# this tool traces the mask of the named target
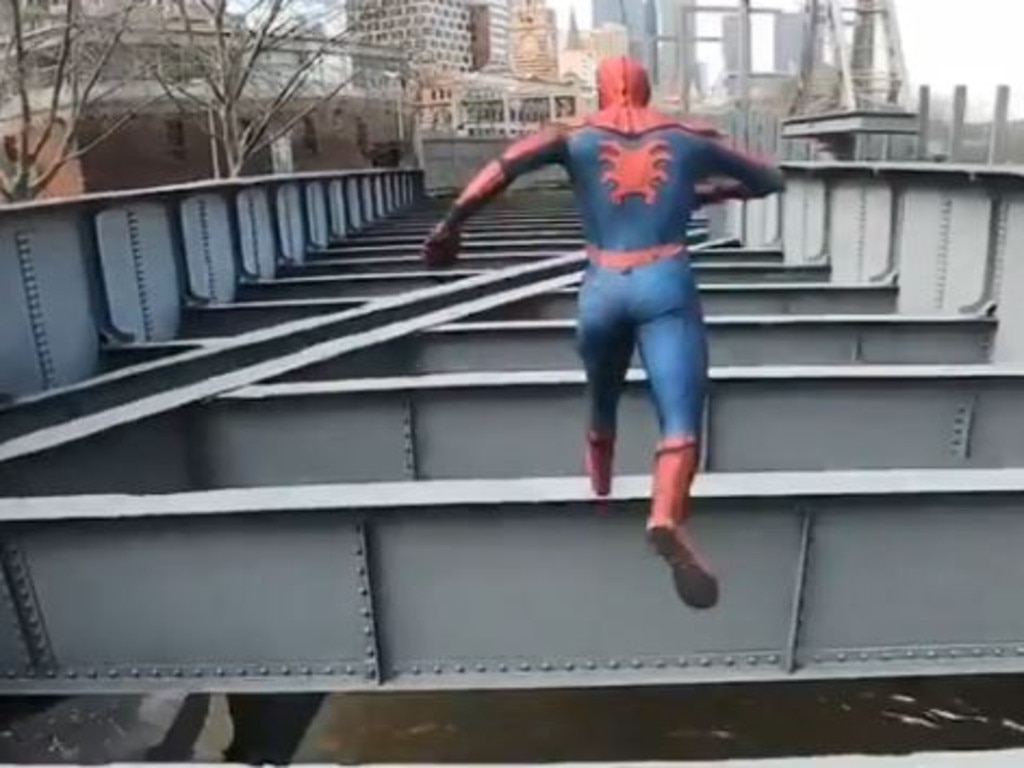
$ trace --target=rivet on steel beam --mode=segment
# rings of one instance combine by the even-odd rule
[[[500,663],[498,667],[500,673],[506,673],[508,672],[508,668],[507,664],[503,663]]]
[[[1024,656],[1024,647],[1018,647],[1016,650],[1016,654],[1020,656]]]
[[[364,635],[367,636],[372,636],[373,632],[372,627],[369,625],[364,625],[363,630]]]
[[[57,676],[57,670],[52,668],[51,668],[46,671],[47,678],[51,679],[55,679]]]
[[[527,672],[531,670],[531,666],[528,662],[524,662],[520,664],[520,670],[524,672]]]
[[[464,665],[460,664],[456,664],[454,668],[455,672],[460,674],[465,673],[466,670]]]
[[[683,668],[687,667],[689,662],[685,657],[681,657],[676,660],[677,667]]]
[[[568,671],[573,671],[575,668],[575,664],[572,662],[566,662],[564,666],[567,672]]]
[[[357,547],[355,551],[355,554],[361,558],[364,554],[362,547]]]
[[[612,669],[618,669],[620,665],[619,661],[613,659],[608,662],[608,667]]]
[[[934,649],[929,649],[926,653],[927,658],[931,659],[935,659],[936,658],[938,654],[937,653]]]
[[[174,668],[173,674],[175,677],[180,678],[184,676],[184,670],[180,668],[176,668],[175,670]]]
[[[358,589],[359,594],[364,597],[368,595],[368,588],[364,585],[365,586],[360,586]]]
[[[844,652],[840,652],[836,654],[836,660],[840,663],[845,663],[847,659],[847,654]]]
[[[363,565],[358,568],[358,573],[361,577],[366,575],[366,569]]]
[[[759,662],[758,656],[751,656],[747,657],[747,663],[751,666],[756,666]]]
[[[224,677],[226,674],[226,670],[222,667],[217,667],[215,670],[215,674],[220,677]]]
[[[586,663],[586,668],[591,671],[596,670],[597,666],[596,662],[592,660],[588,660]]]
[[[376,677],[376,673],[373,667],[367,667],[364,671],[364,677],[367,679],[373,679]]]
[[[245,678],[248,674],[248,671],[246,667],[241,667],[235,672],[236,676]]]
[[[112,669],[108,670],[108,675],[111,679],[115,679],[119,677],[119,671],[116,669]]]
[[[552,669],[552,665],[548,662],[546,661],[541,663],[541,669],[544,671],[551,671]]]
[[[344,669],[346,674],[350,675],[354,674],[355,670],[353,665],[346,665]]]
[[[292,670],[288,665],[283,665],[280,669],[280,673],[285,676],[288,676],[292,674]]]
[[[632,659],[631,666],[635,669],[641,669],[644,665],[642,661],[638,659]]]
[[[702,667],[708,667],[712,664],[710,659],[706,657],[702,657],[699,662]]]
[[[735,659],[731,656],[727,656],[724,660],[724,665],[732,667],[735,663]]]
[[[313,668],[307,665],[301,666],[301,673],[306,676],[311,676],[313,673]]]
[[[18,673],[14,670],[7,670],[6,673],[6,677],[11,680],[16,679]]]
[[[360,609],[360,614],[362,617],[367,618],[370,616],[370,612],[369,608],[365,607],[364,607]]]
[[[443,673],[443,667],[440,665],[434,665],[433,670],[434,674],[439,675]]]
[[[162,675],[161,670],[157,668],[153,668],[151,674],[152,678],[160,678]]]
[[[480,673],[485,673],[487,669],[486,665],[482,663],[476,665],[476,671]]]
[[[1002,648],[996,648],[994,649],[993,650],[993,655],[997,657],[1002,657],[1004,652]]]
[[[267,676],[271,673],[270,672],[269,668],[265,666],[261,666],[258,671],[261,676]]]
[[[980,648],[977,648],[973,649],[973,655],[976,657],[980,657],[984,655],[984,649]]]
[[[73,680],[77,678],[77,671],[73,669],[69,669],[65,671],[65,677]]]
[[[96,679],[98,676],[98,671],[94,669],[89,669],[87,673],[87,676],[92,679]]]
[[[376,649],[372,646],[367,646],[365,649],[365,655],[369,658],[374,658],[376,655]]]
[[[775,664],[779,663],[780,660],[778,655],[776,654],[772,654],[768,656],[768,662],[771,664]]]
[[[129,673],[133,678],[137,678],[141,677],[141,672],[142,671],[137,668],[132,668]]]

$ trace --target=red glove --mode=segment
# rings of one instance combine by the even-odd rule
[[[451,266],[456,262],[461,245],[461,232],[443,222],[437,225],[424,243],[422,255],[427,265],[434,268],[446,267]]]

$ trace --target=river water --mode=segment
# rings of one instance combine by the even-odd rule
[[[365,695],[331,696],[325,701],[294,757],[296,762],[518,762],[683,760],[822,755],[856,753],[895,754],[919,751],[1013,748],[1024,747],[1024,677],[995,677],[834,683],[812,683],[674,688],[454,694]]]
[[[700,760],[852,754],[903,754],[908,752],[1024,748],[1024,676],[707,686],[565,691],[269,696],[187,697],[170,693],[144,697],[84,697],[51,701],[0,699],[0,763],[101,763],[113,761],[219,761],[259,763],[397,763]]]

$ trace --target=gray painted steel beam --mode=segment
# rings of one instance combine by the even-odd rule
[[[451,322],[498,305],[562,287],[576,281],[583,257],[574,254],[518,268],[489,273],[439,288],[408,294],[325,317],[316,317],[235,338],[224,343],[105,375],[80,384],[21,400],[3,412],[0,433],[0,462],[37,452],[184,406],[215,394],[316,362],[322,354],[330,358],[346,349],[353,350],[442,323]]]
[[[193,424],[195,440],[203,446],[205,481],[212,487],[415,479],[522,477],[577,474],[581,465],[580,446],[587,413],[583,373],[540,371],[258,385],[229,393],[207,404]],[[714,471],[821,470],[844,468],[981,467],[1024,466],[1024,372],[979,366],[786,366],[713,369],[707,428],[706,466]],[[619,472],[647,472],[658,434],[643,375],[634,370],[625,389],[620,414]]]
[[[480,238],[464,241],[461,251],[465,253],[487,252],[499,248],[503,251],[557,251],[562,253],[582,248],[584,243],[582,235],[558,236],[523,236],[522,232],[501,237],[484,239]],[[396,242],[374,243],[352,242],[312,251],[311,255],[343,258],[348,257],[356,258],[361,257],[407,255],[416,255],[422,246],[423,238],[404,238],[396,238]]]
[[[561,234],[530,229],[480,235],[464,238],[461,252],[471,254],[499,249],[503,251],[548,251],[555,250],[561,252],[578,249],[585,245],[582,233]],[[366,257],[396,255],[417,255],[429,231],[405,234],[394,232],[388,236],[377,239],[354,239],[332,246],[311,251],[313,258],[325,258]],[[705,229],[695,229],[688,235],[687,242],[694,244],[702,242],[707,234]]]
[[[859,364],[966,364],[987,362],[996,323],[990,318],[882,316],[715,316],[708,318],[711,364],[717,366]],[[575,342],[575,322],[555,321],[463,322],[446,326],[297,371],[285,377],[288,382],[348,378],[405,376],[440,373],[542,370],[560,370],[579,366]]]
[[[705,315],[819,315],[882,314],[895,312],[898,290],[895,285],[846,285],[831,283],[776,283],[772,284],[726,285],[702,285],[700,291],[702,305]],[[560,320],[576,317],[578,292],[574,287],[507,306],[477,316],[482,320]]]
[[[897,289],[892,286],[844,286],[829,284],[794,284],[790,285],[738,285],[702,286],[701,297],[704,313],[708,316],[723,315],[763,315],[882,314],[895,312]],[[185,312],[182,334],[185,338],[208,337],[225,337],[272,325],[349,309],[365,304],[369,298],[252,302],[191,308]],[[504,306],[478,316],[494,320],[569,319],[576,317],[577,289],[570,288]]]
[[[241,301],[282,300],[394,296],[405,292],[422,289],[481,274],[473,270],[452,269],[448,270],[424,270],[390,274],[363,273],[340,276],[323,275],[291,277],[256,282],[242,287],[239,297]],[[758,265],[740,263],[714,262],[694,265],[699,283],[703,285],[761,282],[807,282],[828,280],[829,270],[827,266],[808,265],[800,266]]]
[[[406,249],[396,249],[393,254],[376,256],[359,256],[345,255],[329,257],[320,255],[303,264],[285,268],[279,273],[285,276],[342,275],[361,272],[379,274],[420,271],[425,267],[417,245],[404,255],[397,255]],[[566,249],[511,251],[498,244],[491,251],[464,253],[458,259],[458,268],[471,271],[489,269],[505,268],[559,255]],[[779,250],[763,249],[736,249],[695,250],[686,257],[695,264],[729,263],[760,266],[783,266],[783,255]]]
[[[527,236],[535,239],[549,237],[582,236],[582,229],[579,223],[563,223],[509,224],[495,223],[489,226],[463,230],[462,237],[463,244],[492,241],[507,236]],[[364,245],[380,245],[421,241],[432,229],[430,225],[403,224],[400,219],[395,221],[393,226],[363,233],[356,234],[334,244],[333,248],[340,248],[349,243]]]
[[[238,389],[193,407],[13,464],[0,464],[0,485],[14,495],[89,493],[147,493],[311,483],[570,476],[580,472],[582,436],[587,412],[583,375],[577,371],[437,375],[409,378],[267,384]],[[1024,466],[1024,371],[986,366],[765,366],[713,369],[706,432],[705,467],[715,471],[935,468]],[[658,431],[641,372],[631,372],[621,403],[617,469],[624,474],[648,472]]]
[[[1024,470],[704,474],[696,485],[695,531],[722,576],[722,600],[717,610],[697,614],[679,604],[662,564],[642,543],[648,476],[620,477],[610,516],[596,515],[583,478],[289,487],[166,496],[0,499],[0,537],[17,572],[15,601],[0,604],[0,693],[95,693],[169,689],[245,691],[547,688],[1024,671],[1024,622],[1015,585],[1024,584],[1018,541],[1024,533]],[[36,617],[36,624],[18,622],[15,608]],[[807,516],[813,517],[814,538],[803,539]],[[798,605],[797,634],[789,618]]]

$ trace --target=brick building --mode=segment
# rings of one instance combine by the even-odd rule
[[[67,196],[84,193],[182,183],[212,178],[214,174],[213,145],[197,117],[183,116],[174,109],[151,110],[135,118],[110,138],[95,147],[81,158],[66,165],[44,193],[44,197]],[[339,98],[315,112],[299,124],[290,137],[292,163],[296,171],[351,169],[397,164],[400,156],[410,151],[399,140],[397,103],[379,100]],[[101,114],[85,118],[79,129],[80,142],[88,142],[100,134],[109,123]],[[246,170],[247,174],[269,173],[274,171],[269,150],[253,158]],[[411,112],[402,116],[408,126],[412,124]],[[4,151],[10,151],[12,142],[3,141]]]

